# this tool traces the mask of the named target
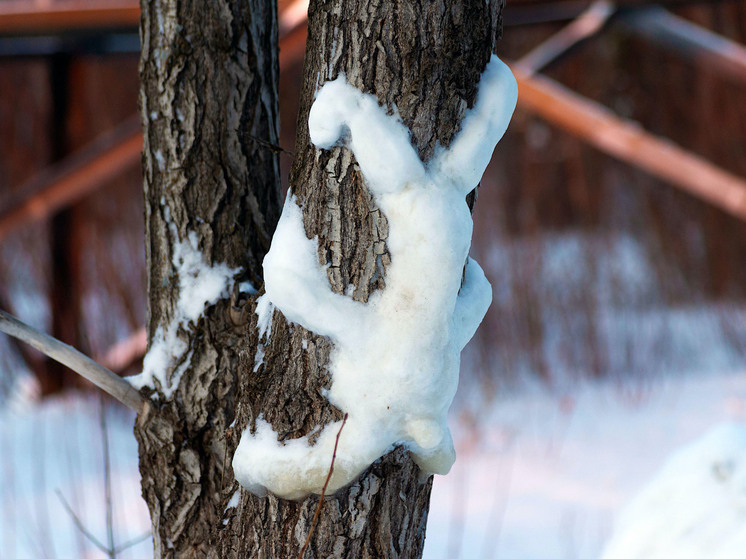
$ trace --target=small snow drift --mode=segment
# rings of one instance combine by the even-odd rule
[[[199,248],[197,234],[189,231],[186,240],[174,243],[172,262],[174,277],[178,279],[179,298],[175,310],[175,315],[166,328],[159,326],[152,340],[151,345],[143,361],[143,371],[138,375],[126,378],[137,389],[147,386],[169,398],[177,387],[184,372],[190,364],[187,342],[180,336],[180,332],[198,321],[207,306],[215,304],[219,299],[227,297],[233,284],[233,278],[240,270],[231,268],[224,264],[209,266]],[[254,287],[246,283],[241,286],[243,291],[252,291]],[[168,221],[173,234],[177,234],[174,225]],[[169,212],[166,206],[165,216],[169,220]]]
[[[717,426],[698,440],[674,454],[655,478],[622,512],[602,559],[742,559],[746,551],[746,425],[728,423]]]
[[[330,403],[350,415],[340,437],[329,493],[343,487],[396,444],[406,445],[425,474],[449,472],[456,455],[445,417],[457,387],[460,352],[478,327],[491,301],[491,287],[478,263],[468,258],[473,222],[464,197],[478,184],[496,144],[506,130],[517,100],[517,84],[508,67],[493,55],[481,78],[475,107],[468,111],[449,149],[439,148],[428,164],[421,161],[411,143],[409,131],[396,116],[389,115],[374,96],[360,92],[341,77],[322,86],[308,116],[311,141],[322,150],[342,143],[353,152],[370,191],[389,222],[388,248],[391,258],[384,289],[374,294],[366,305],[331,291],[324,266],[319,264],[317,240],[306,237],[301,209],[289,194],[264,265],[266,297],[290,320],[332,340]],[[244,431],[232,463],[237,480],[248,490],[261,496],[268,490],[281,497],[295,499],[321,492],[330,464],[340,422],[326,425],[312,447],[305,438],[280,443],[272,426],[259,416],[255,432]]]

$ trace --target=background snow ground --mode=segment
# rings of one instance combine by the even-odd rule
[[[622,385],[613,381],[581,381],[566,391],[526,388],[507,393],[476,410],[459,403],[452,412],[451,423],[459,457],[449,476],[436,476],[425,550],[425,558],[587,559],[599,557],[612,529],[616,512],[652,478],[673,451],[702,435],[714,425],[727,420],[746,421],[746,371],[690,376]],[[6,410],[0,418],[3,481],[0,491],[0,556],[4,558],[84,558],[105,557],[79,533],[55,492],[59,488],[89,530],[105,543],[106,533],[102,444],[98,398],[67,396],[18,410]],[[132,434],[132,414],[108,406],[107,415],[112,467],[114,534],[119,545],[149,531],[148,513],[140,495],[136,442]],[[119,557],[130,559],[153,557],[149,540],[123,551]]]

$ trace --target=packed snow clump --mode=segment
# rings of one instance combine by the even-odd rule
[[[234,276],[240,271],[221,264],[210,266],[205,260],[198,246],[198,238],[195,232],[190,232],[186,240],[176,242],[173,248],[172,264],[174,271],[173,277],[178,279],[179,296],[174,316],[167,327],[159,326],[143,361],[143,370],[141,374],[127,378],[133,386],[139,389],[147,385],[169,398],[173,392],[190,362],[187,343],[179,335],[180,330],[186,329],[190,323],[196,323],[206,307],[229,295]],[[250,285],[246,284],[247,291],[253,289]]]
[[[728,423],[717,426],[698,440],[674,454],[660,472],[623,511],[617,521],[614,532],[601,559],[742,559],[746,553],[746,425]]]
[[[450,148],[439,148],[431,160],[424,164],[411,144],[409,131],[396,116],[388,114],[373,95],[364,94],[346,82],[343,76],[322,86],[308,116],[311,141],[321,150],[342,144],[352,151],[375,201],[388,219],[389,235],[386,240],[391,259],[385,278],[386,287],[372,295],[366,305],[331,291],[325,267],[319,264],[317,240],[307,238],[299,205],[293,195],[288,196],[269,251],[263,262],[266,296],[290,320],[333,341],[330,368],[333,382],[327,396],[331,403],[349,416],[339,439],[333,475],[326,491],[332,492],[344,486],[396,444],[406,445],[425,474],[449,472],[456,456],[445,417],[457,387],[460,352],[479,325],[491,301],[491,287],[478,263],[468,258],[473,222],[464,197],[478,184],[496,144],[506,130],[517,99],[517,84],[508,67],[493,55],[481,78],[475,106],[467,112]],[[245,430],[232,462],[236,478],[246,489],[260,496],[267,491],[292,500],[322,491],[342,422],[325,425],[313,446],[306,437],[280,443],[271,425],[259,416],[255,431]]]

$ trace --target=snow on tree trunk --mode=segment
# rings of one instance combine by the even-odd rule
[[[281,210],[277,155],[267,144],[277,144],[277,27],[274,3],[256,0],[204,3],[144,0],[142,10],[141,108],[145,130],[144,164],[149,285],[149,356],[139,383],[152,402],[136,421],[143,492],[151,512],[157,557],[295,557],[306,539],[318,496],[290,502],[271,495],[260,498],[238,488],[230,464],[242,430],[255,427],[260,415],[283,440],[299,439],[342,417],[323,395],[331,385],[329,370],[330,341],[291,323],[252,292],[261,286],[261,263]],[[396,107],[421,161],[429,161],[439,145],[449,146],[466,111],[475,102],[478,81],[492,53],[500,26],[501,1],[382,2],[337,0],[310,2],[307,51],[291,187],[303,210],[306,235],[318,238],[318,251],[332,290],[364,303],[376,291],[385,288],[389,258],[387,220],[367,190],[352,153],[343,147],[321,152],[309,141],[308,113],[318,87],[344,73],[351,86],[376,96],[383,106]],[[306,557],[421,557],[431,482],[420,483],[419,470],[406,450],[397,448],[369,467],[358,480],[326,499]]]
[[[464,117],[459,131],[447,149],[440,146],[428,163],[421,162],[412,145],[409,132],[394,114],[388,114],[373,95],[360,93],[342,77],[327,83],[319,90],[309,116],[310,138],[318,148],[327,150],[341,143],[352,152],[375,203],[388,219],[386,246],[392,258],[385,275],[386,287],[373,293],[365,304],[331,291],[327,275],[328,263],[320,264],[317,241],[306,237],[301,209],[292,193],[288,196],[269,251],[263,262],[266,297],[292,322],[331,339],[333,346],[329,364],[332,380],[326,399],[345,413],[346,423],[334,422],[313,433],[315,444],[309,444],[310,436],[281,443],[270,424],[259,418],[254,429],[244,431],[233,459],[234,474],[243,487],[260,496],[268,491],[290,499],[342,488],[395,445],[408,447],[425,478],[433,473],[447,474],[456,458],[446,416],[457,387],[461,351],[473,335],[491,303],[492,289],[478,263],[468,257],[472,233],[472,219],[466,197],[478,184],[496,144],[506,130],[516,104],[518,86],[509,68],[494,55],[480,79],[477,101]],[[336,459],[332,475],[327,475],[332,454]]]

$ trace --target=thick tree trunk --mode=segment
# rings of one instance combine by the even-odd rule
[[[270,144],[277,144],[277,28],[273,1],[244,0],[231,4],[143,0],[141,107],[146,130],[144,159],[151,340],[174,318],[179,295],[172,260],[176,245],[195,233],[206,262],[242,269],[238,280],[261,286],[261,262],[280,211],[278,163]],[[276,309],[269,332],[258,332],[255,300],[235,288],[233,297],[208,308],[196,324],[178,330],[188,349],[171,368],[186,364],[174,393],[152,392],[152,404],[138,418],[135,430],[139,442],[143,492],[151,511],[157,556],[295,558],[308,534],[318,497],[295,501],[256,497],[238,488],[229,464],[240,435],[261,413],[283,440],[304,436],[317,426],[342,417],[321,395],[330,382],[327,366],[330,342],[286,321]],[[345,73],[348,81],[400,113],[423,160],[429,157],[437,143],[449,144],[467,107],[474,102],[479,77],[494,47],[500,25],[501,0],[442,2],[332,0],[311,2],[305,71],[291,188],[303,207],[307,235],[318,236],[320,261],[330,263],[329,281],[339,294],[353,284],[355,300],[366,301],[371,292],[385,287],[387,221],[372,201],[349,151],[340,147],[324,153],[309,144],[307,118],[315,90],[324,82]],[[326,499],[306,557],[421,557],[431,482],[419,483],[417,468],[406,451],[398,448],[371,466],[356,483]]]
[[[143,0],[141,22],[140,105],[144,128],[143,168],[145,191],[146,249],[149,300],[148,317],[149,343],[153,343],[178,313],[179,278],[173,263],[175,248],[195,233],[198,247],[208,265],[224,263],[244,271],[237,281],[260,282],[260,266],[280,212],[279,164],[277,156],[263,142],[277,143],[279,127],[277,99],[278,65],[276,7],[272,0],[250,0],[202,2],[167,0]],[[225,506],[223,496],[235,483],[229,470],[223,475],[226,460],[225,435],[235,416],[238,379],[247,373],[236,344],[246,335],[247,326],[236,327],[228,300],[208,309],[195,326],[179,329],[178,337],[188,344],[188,351],[174,363],[169,374],[184,360],[191,361],[171,397],[154,393],[151,406],[139,415],[134,430],[139,443],[143,495],[151,511],[156,557],[218,557],[218,538]]]

